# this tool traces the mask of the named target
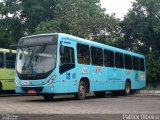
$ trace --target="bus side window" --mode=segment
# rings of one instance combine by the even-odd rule
[[[140,58],[140,69],[141,71],[145,71],[144,60],[143,58]]]
[[[3,68],[4,66],[4,53],[0,53],[0,68]]]
[[[60,50],[60,72],[61,74],[75,67],[75,62],[74,49],[70,47],[64,46],[60,46],[63,48],[60,48],[60,49],[64,48],[62,49],[64,50]]]
[[[90,55],[89,46],[87,45],[79,44],[78,42],[77,46],[77,50],[78,62],[80,64],[90,64]]]
[[[131,55],[124,55],[125,65],[125,69],[129,69],[132,70],[132,59]]]
[[[91,52],[92,64],[94,65],[103,66],[103,50],[99,48],[93,47],[91,47]]]
[[[114,52],[113,51],[105,50],[104,51],[104,65],[107,67],[114,67]]]
[[[123,54],[116,52],[115,55],[115,66],[118,68],[124,68],[124,65]]]
[[[15,68],[15,66],[16,54],[12,53],[13,54],[7,53],[6,54],[6,68]]]
[[[138,57],[134,57],[133,55],[133,69],[135,70],[139,70],[139,58]]]

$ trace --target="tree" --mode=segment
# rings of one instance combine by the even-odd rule
[[[55,13],[54,12],[56,0],[19,0],[21,1],[21,5],[22,7],[20,16],[21,20],[23,20],[25,28],[25,31],[27,35],[31,34],[35,32],[35,29],[40,22],[44,21],[48,21],[54,18]]]
[[[123,43],[121,43],[126,49],[130,49],[136,52],[143,53],[145,56],[146,54],[147,73],[147,78],[150,83],[155,83],[159,81],[159,77],[160,65],[159,67],[160,61],[160,22],[159,18],[160,8],[160,1],[158,0],[137,0],[133,3],[132,8],[129,12],[125,17],[123,21],[120,23],[121,29],[121,31],[124,37],[123,39]]]
[[[56,32],[62,32],[89,39],[100,42],[105,43],[113,44],[114,42],[112,40],[120,37],[119,26],[118,28],[119,20],[112,16],[105,14],[105,10],[101,8],[99,0],[3,0],[3,2],[0,2],[0,17],[1,35],[1,39],[2,45],[8,46],[8,44],[12,43],[16,43],[21,36],[39,33]]]
[[[23,26],[19,17],[19,14],[21,7],[19,3],[19,1],[15,0],[4,0],[4,1],[0,3],[0,47],[3,47],[8,48],[9,45],[13,43],[16,43],[23,34]]]
[[[160,1],[158,0],[135,0],[137,1],[133,3],[133,7],[125,17],[123,21],[121,22],[121,26],[122,32],[124,35],[125,42],[123,43],[127,46],[132,50],[140,51],[141,53],[145,53],[145,54],[151,51],[151,50],[154,51],[160,50],[160,32],[155,31],[155,27],[157,23],[157,17],[160,11]]]
[[[52,20],[48,21],[42,21],[38,26],[36,29],[36,33],[53,32],[61,32],[66,33],[85,38],[104,43],[114,37],[118,36],[118,26],[119,20],[114,17],[115,16],[110,16],[106,14],[105,13],[103,8],[102,10],[99,1],[100,0],[76,0],[78,1],[72,0],[62,0],[56,2],[55,11],[55,16]]]

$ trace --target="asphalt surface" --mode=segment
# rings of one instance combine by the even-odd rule
[[[102,120],[111,117],[105,115],[113,115],[113,113],[115,118],[119,119],[120,117],[122,118],[124,114],[155,114],[160,115],[160,95],[158,94],[135,94],[128,96],[120,96],[116,95],[113,96],[109,94],[107,94],[105,98],[96,98],[93,94],[89,94],[85,100],[75,100],[73,96],[71,95],[66,95],[56,96],[54,100],[49,102],[44,100],[41,96],[30,96],[26,95],[24,96],[12,94],[1,94],[0,97],[0,112],[2,116],[1,119],[7,115],[18,115],[18,118],[27,119],[33,118],[39,120],[44,119],[44,117],[49,119],[53,118],[57,118],[61,120],[66,119],[64,120],[71,119],[82,119],[87,117],[87,119],[96,119],[101,118]]]

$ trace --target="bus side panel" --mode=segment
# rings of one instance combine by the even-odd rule
[[[103,84],[104,84],[103,80],[104,82],[103,75],[104,77],[102,70],[103,72],[103,68],[101,66],[97,66],[91,65],[91,78],[93,85],[94,86],[92,90],[95,91],[101,91],[105,90],[105,88]]]
[[[124,84],[126,79],[125,70],[120,68],[114,68],[114,79],[113,77],[114,81],[114,85],[113,90],[124,90]]]
[[[132,88],[134,90],[144,88],[146,85],[146,81],[145,72],[133,70],[133,74],[132,79],[133,79]]]
[[[93,91],[94,89],[94,83],[90,76],[90,65],[81,64],[77,64],[76,68],[77,66],[77,79],[79,84],[80,80],[82,80],[84,78],[89,80],[90,86],[90,91]]]
[[[0,73],[1,73],[0,77],[0,81],[2,84],[2,90],[14,90],[15,89],[14,76],[14,70],[12,69],[0,69]]]
[[[60,87],[58,91],[60,91],[57,93],[73,93],[78,91],[77,87],[78,89],[78,86],[77,75],[75,71],[76,71],[76,68],[75,68],[73,69],[72,69],[60,75],[61,77],[60,78],[59,85]]]

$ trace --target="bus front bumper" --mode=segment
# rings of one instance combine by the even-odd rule
[[[49,93],[56,94],[61,93],[61,91],[59,89],[59,85],[58,84],[56,85],[55,83],[54,85],[50,85],[36,86],[16,86],[15,91],[16,93],[27,94],[27,93],[30,94],[34,94],[32,93],[37,94]]]

